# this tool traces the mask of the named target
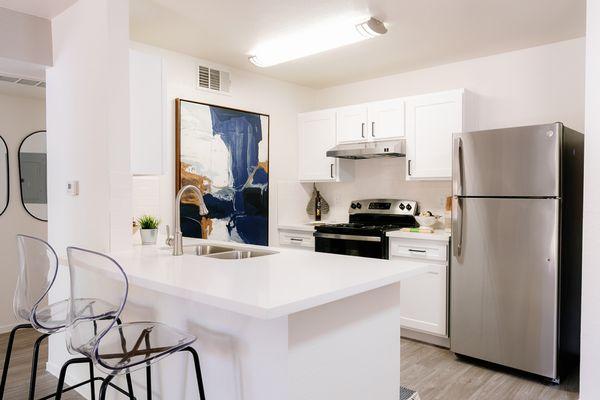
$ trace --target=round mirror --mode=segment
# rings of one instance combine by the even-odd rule
[[[8,152],[8,148],[4,140],[0,135],[0,216],[4,213],[8,205],[9,199],[9,169]]]
[[[21,143],[18,154],[19,158],[19,168],[21,187],[21,198],[23,205],[29,214],[38,220],[47,221],[47,163],[46,140],[46,131],[38,131],[32,133],[25,138]]]

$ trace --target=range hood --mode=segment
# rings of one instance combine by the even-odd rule
[[[392,140],[374,142],[360,143],[355,143],[339,144],[325,153],[329,157],[348,159],[365,159],[387,157],[404,157],[406,154],[406,146],[405,139],[398,139]]]

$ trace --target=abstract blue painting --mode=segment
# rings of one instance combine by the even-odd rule
[[[268,245],[269,145],[269,116],[240,110],[177,99],[177,142],[176,175],[178,188],[190,184],[197,186],[202,191],[209,214],[200,218],[198,211],[198,202],[193,193],[187,193],[181,204],[181,228],[184,236],[259,245]]]

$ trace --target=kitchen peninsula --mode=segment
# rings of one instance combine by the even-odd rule
[[[318,400],[333,399],[356,400],[370,398],[381,400],[397,400],[399,396],[400,374],[400,280],[426,272],[420,264],[404,261],[399,262],[307,252],[301,250],[244,246],[245,250],[261,256],[242,259],[218,259],[210,255],[198,256],[206,247],[207,241],[189,239],[185,243],[183,256],[172,256],[169,248],[138,246],[129,251],[110,254],[121,264],[128,276],[130,289],[124,321],[159,320],[194,334],[199,338],[195,345],[200,351],[207,398],[225,400]],[[155,374],[159,375],[152,390],[161,398],[188,398],[194,391],[193,369],[185,357],[171,357]],[[53,339],[50,350],[49,370],[57,369],[67,356],[62,339]],[[134,382],[139,380],[139,392],[143,391],[143,374],[133,374]],[[74,380],[85,376],[86,370],[80,370],[70,378]],[[189,374],[189,378],[180,386],[170,384]],[[105,273],[90,265],[90,273]],[[215,243],[211,245],[231,246],[231,243]]]

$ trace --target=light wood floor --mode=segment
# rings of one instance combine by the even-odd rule
[[[540,379],[498,367],[485,366],[471,360],[458,359],[448,350],[409,340],[402,339],[401,352],[401,381],[402,385],[417,391],[422,400],[555,400],[578,399],[578,384],[579,378],[576,372],[567,377],[558,385],[543,383]]]
[[[569,400],[578,398],[578,375],[574,374],[559,385],[545,384],[531,377],[502,369],[485,367],[473,362],[458,359],[447,350],[413,341],[402,339],[401,385],[418,391],[422,400]],[[27,398],[32,348],[33,343],[39,335],[32,330],[23,330],[18,333],[13,350],[5,396],[5,400],[21,400]],[[36,396],[39,397],[54,392],[56,385],[56,378],[45,371],[45,363],[47,359],[47,345],[41,348],[40,360],[38,366],[38,375]],[[1,334],[0,339],[0,369],[2,369],[9,334]],[[69,392],[62,397],[66,400],[80,400],[84,398],[75,393]]]
[[[40,335],[32,329],[18,330],[13,347],[4,399],[9,400],[22,400],[27,399],[28,395],[31,363],[34,342]],[[36,391],[36,398],[44,396],[55,392],[56,388],[57,380],[54,376],[46,372],[47,350],[47,339],[40,348],[40,354],[38,363]],[[0,334],[0,370],[3,370],[7,344],[9,334]],[[85,398],[72,391],[64,394],[61,399],[68,400],[82,400]]]

